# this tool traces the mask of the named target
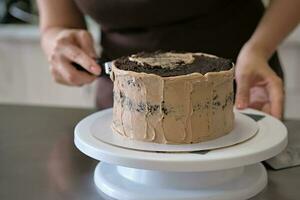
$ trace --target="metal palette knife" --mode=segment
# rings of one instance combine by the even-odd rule
[[[98,58],[97,57],[96,62],[101,68],[102,69],[100,75],[99,73],[98,77],[106,76],[109,76],[111,72],[112,65],[112,61],[104,62],[100,62],[102,61]],[[89,72],[84,68],[80,65],[76,63],[72,63],[75,68],[80,71],[84,71],[88,73],[91,73]]]

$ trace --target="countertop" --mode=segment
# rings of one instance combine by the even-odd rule
[[[76,124],[84,117],[95,111],[90,109],[60,108],[13,105],[0,105],[0,200],[66,200],[103,200],[106,198],[101,197],[93,182],[93,172],[97,162],[81,153],[74,145],[73,140],[73,131]],[[258,195],[250,200],[300,200],[300,166],[286,169],[276,171],[268,169],[268,186]],[[300,120],[286,120],[285,124],[288,128],[290,135],[297,134],[300,129]]]

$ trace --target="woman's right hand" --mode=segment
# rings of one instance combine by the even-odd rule
[[[55,28],[51,28],[44,32],[42,36],[42,45],[50,63],[50,70],[53,77],[56,82],[67,85],[74,86],[82,86],[90,83],[94,81],[101,72],[100,66],[96,63],[95,59],[97,56],[93,44],[93,39],[90,33],[83,29],[73,29]],[[74,67],[73,63],[77,63],[90,73],[83,71],[79,71]]]

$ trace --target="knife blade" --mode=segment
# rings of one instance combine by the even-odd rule
[[[112,65],[112,61],[105,62],[101,62],[100,59],[96,59],[96,63],[101,67],[101,73],[97,76],[99,77],[106,76],[110,76]],[[72,63],[72,64],[76,69],[80,71],[84,71],[90,74],[92,73],[89,72],[84,68],[80,65],[76,63]]]

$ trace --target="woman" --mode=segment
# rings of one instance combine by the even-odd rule
[[[299,22],[299,17],[298,11],[300,4],[298,0],[275,0],[264,14],[264,8],[260,0],[243,1],[235,0],[217,0],[207,1],[191,0],[187,1],[177,0],[170,1],[144,0],[139,1],[133,0],[63,0],[59,1],[45,0],[38,0],[40,15],[40,23],[42,35],[42,45],[49,60],[51,73],[57,82],[68,85],[80,86],[95,81],[101,70],[95,61],[96,55],[93,45],[93,39],[86,29],[83,14],[89,15],[101,25],[101,43],[103,50],[101,57],[102,61],[112,60],[118,57],[142,51],[173,50],[211,53],[223,57],[230,58],[236,61],[236,80],[237,84],[236,99],[236,106],[240,109],[251,107],[267,112],[278,118],[282,118],[284,97],[282,80],[283,74],[275,50],[278,45],[284,38]],[[106,77],[98,79],[97,105],[100,109],[112,106],[112,82]],[[92,74],[89,74],[75,69],[71,63],[79,64]]]

